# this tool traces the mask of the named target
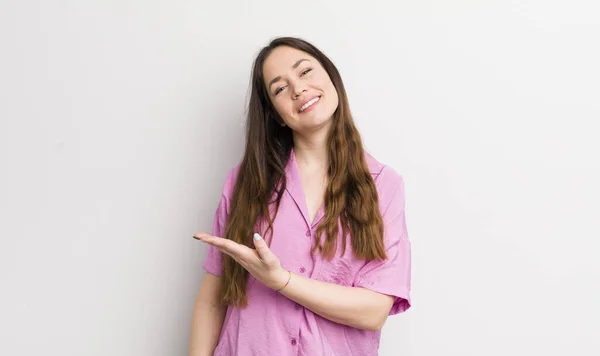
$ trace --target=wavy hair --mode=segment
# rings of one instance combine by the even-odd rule
[[[250,95],[247,115],[245,152],[239,167],[237,179],[234,188],[231,207],[223,237],[251,247],[254,229],[258,221],[264,221],[268,225],[267,232],[273,238],[273,225],[286,184],[285,168],[293,145],[292,130],[287,126],[281,126],[282,121],[269,98],[263,76],[263,65],[270,53],[279,46],[289,46],[305,52],[319,61],[328,74],[338,94],[339,104],[333,116],[333,124],[327,142],[329,155],[328,182],[324,198],[325,214],[316,231],[316,241],[311,253],[321,253],[325,258],[332,259],[336,253],[340,226],[342,231],[342,256],[345,252],[346,236],[350,233],[353,252],[358,259],[386,259],[383,238],[383,222],[379,209],[377,190],[367,165],[360,135],[353,121],[341,76],[332,61],[313,45],[301,39],[292,37],[280,37],[273,40],[259,52],[253,64]],[[248,271],[224,253],[221,280],[221,299],[223,303],[243,307],[247,305],[246,287],[248,279]]]

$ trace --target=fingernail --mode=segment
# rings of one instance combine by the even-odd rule
[[[261,236],[257,233],[255,233],[254,236],[253,235],[255,241],[257,241],[261,239]]]
[[[191,236],[195,239],[200,240],[198,237],[194,236]]]

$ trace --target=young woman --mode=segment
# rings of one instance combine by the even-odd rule
[[[194,237],[208,244],[208,254],[203,266],[207,273],[198,293],[194,311],[189,354],[195,356],[272,355],[276,356],[377,355],[381,329],[388,316],[408,310],[410,303],[410,247],[405,221],[403,178],[393,169],[380,163],[364,150],[359,133],[353,122],[343,82],[334,64],[316,47],[300,39],[286,37],[276,39],[260,51],[254,63],[247,124],[246,148],[242,162],[230,171],[225,181],[211,234],[197,233]]]

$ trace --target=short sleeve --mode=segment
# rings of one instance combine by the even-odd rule
[[[357,287],[361,287],[395,297],[395,300],[389,314],[393,315],[406,311],[410,306],[411,268],[411,246],[408,238],[405,215],[405,206],[404,183],[402,177],[396,174],[396,179],[381,188],[380,198],[388,203],[382,214],[384,225],[384,242],[387,256],[387,260],[372,260],[368,262],[361,268],[353,285]]]
[[[205,271],[214,275],[220,278],[222,267],[222,252],[217,248],[211,245],[207,245],[208,247],[206,258],[202,266]],[[227,215],[226,210],[226,198],[222,196],[214,216],[213,225],[211,234],[214,236],[222,237],[225,229],[225,223]]]
[[[225,231],[227,219],[230,209],[229,210],[231,195],[233,190],[234,178],[237,169],[233,169],[228,175],[223,187],[221,198],[214,215],[212,230],[211,234],[214,236],[223,237]],[[219,249],[211,245],[207,245],[207,255],[202,267],[207,272],[219,277],[221,276],[222,268],[222,262],[223,258],[222,253]]]

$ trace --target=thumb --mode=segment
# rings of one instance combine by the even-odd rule
[[[257,233],[255,233],[253,237],[253,239],[254,245],[260,257],[263,261],[267,262],[269,261],[272,254],[269,248],[263,238]]]

